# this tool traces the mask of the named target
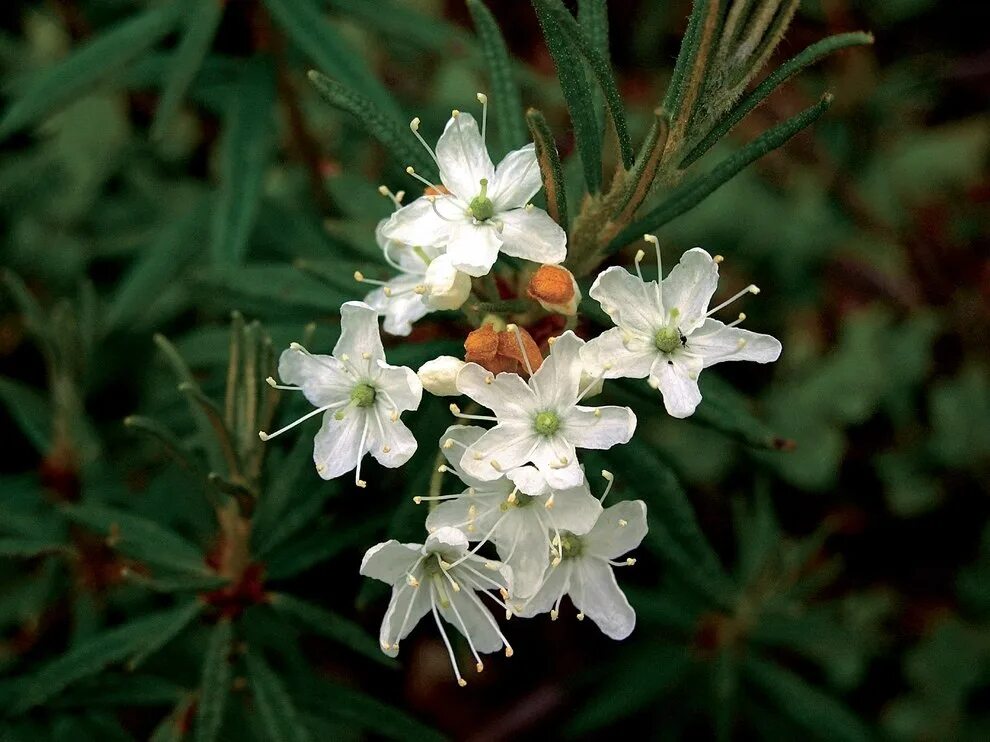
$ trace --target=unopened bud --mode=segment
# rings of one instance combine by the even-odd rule
[[[468,275],[457,270],[453,266],[448,256],[440,255],[432,260],[427,268],[424,280],[425,294],[428,305],[433,309],[442,310],[455,310],[460,308],[467,299],[471,291],[471,280]]]
[[[466,363],[452,356],[441,356],[423,364],[418,370],[417,375],[426,391],[437,396],[456,396],[458,393],[455,382],[457,374]]]
[[[568,316],[576,315],[578,303],[581,299],[581,293],[572,273],[561,265],[542,265],[531,278],[527,290],[527,294],[541,305],[545,310]]]

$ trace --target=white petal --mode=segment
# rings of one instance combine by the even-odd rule
[[[449,240],[447,246],[447,253],[453,267],[469,276],[478,277],[488,274],[498,255],[502,240],[493,224],[489,222],[475,223],[464,221],[450,224]]]
[[[471,290],[471,279],[467,274],[455,269],[449,255],[444,254],[433,259],[427,269],[423,281],[426,287],[426,301],[431,308],[439,310],[455,310],[460,308],[467,299]]]
[[[411,544],[402,544],[394,539],[376,545],[367,550],[362,560],[359,571],[361,575],[373,578],[392,585],[404,580],[404,575],[410,571],[421,555],[419,545]]]
[[[635,627],[635,613],[625,596],[618,586],[613,570],[607,563],[595,558],[580,558],[575,560],[574,574],[570,591],[571,598],[576,607],[598,626],[603,633],[613,639],[622,640],[629,636]]]
[[[425,390],[436,396],[457,396],[456,379],[457,373],[466,365],[464,361],[451,356],[442,355],[423,364],[417,371],[417,375]]]
[[[588,341],[581,349],[581,357],[584,367],[594,374],[603,373],[604,378],[644,378],[648,376],[653,363],[657,355],[657,349],[638,336],[624,340],[625,331],[617,326]]]
[[[495,541],[499,556],[512,568],[513,584],[513,595],[520,599],[526,599],[532,596],[541,586],[544,574],[550,562],[547,538],[547,530],[535,509],[542,507],[539,503],[532,503],[529,507],[513,510],[496,532]]]
[[[506,477],[518,488],[520,492],[533,497],[538,497],[549,494],[550,490],[545,477],[533,466],[527,465],[514,469],[506,474]]]
[[[556,339],[551,347],[549,355],[530,379],[530,385],[536,394],[541,409],[548,409],[562,415],[567,407],[573,405],[578,396],[580,382],[583,369],[580,352],[584,342],[569,330]]]
[[[489,481],[500,478],[504,472],[522,465],[531,460],[531,455],[538,442],[537,435],[531,427],[513,423],[497,425],[485,433],[464,452],[460,466],[468,474],[484,481]]]
[[[530,143],[522,148],[508,153],[496,169],[494,179],[489,189],[489,196],[495,205],[497,212],[525,206],[542,186],[542,179],[535,152],[535,144]]]
[[[637,418],[630,408],[610,405],[592,408],[579,406],[573,408],[564,421],[563,428],[564,434],[576,447],[600,450],[608,449],[616,445],[626,443],[631,439],[636,427]]]
[[[647,509],[643,500],[622,501],[604,510],[592,529],[583,539],[583,545],[586,552],[603,559],[616,559],[638,547],[648,532]]]
[[[340,362],[331,356],[323,355],[312,355],[290,347],[281,353],[278,370],[280,379],[285,383],[300,386],[308,401],[315,406],[320,407],[348,399],[354,382],[345,372]]]
[[[442,248],[430,245],[424,245],[414,249],[411,245],[386,236],[385,230],[390,221],[390,217],[380,220],[375,231],[376,242],[383,252],[387,252],[392,262],[396,263],[407,272],[412,274],[421,275],[430,260],[442,252]]]
[[[364,449],[360,451],[360,443],[365,423],[368,419],[370,432],[370,426],[375,424],[369,419],[367,410],[351,408],[347,410],[342,419],[338,419],[332,410],[323,416],[323,424],[314,439],[314,462],[320,477],[327,480],[335,478],[354,469],[359,459],[366,454],[371,443],[370,436],[366,439]]]
[[[340,359],[346,354],[356,364],[363,360],[384,360],[384,351],[380,336],[378,321],[378,314],[375,309],[362,302],[350,301],[345,303],[340,307],[341,321],[341,335],[333,350],[334,357]]]
[[[378,374],[374,381],[374,385],[381,395],[381,400],[376,396],[376,406],[383,406],[391,408],[390,402],[394,403],[400,411],[414,410],[418,408],[422,398],[422,384],[417,375],[409,368],[390,365],[380,360],[376,365]]]
[[[382,621],[380,632],[380,646],[386,655],[393,657],[398,654],[400,641],[405,638],[430,610],[429,589],[425,586],[415,588],[403,582],[393,588],[391,599]]]
[[[382,237],[411,246],[440,246],[446,243],[449,231],[450,223],[442,218],[434,208],[430,198],[424,196],[395,211],[381,230]],[[442,205],[438,203],[438,208]]]
[[[387,333],[397,336],[406,336],[411,333],[413,324],[431,311],[423,295],[414,293],[412,289],[421,282],[419,276],[402,276],[387,282],[389,289],[393,292],[393,296],[386,296],[384,288],[380,287],[367,294],[363,301],[385,317],[381,328]]]
[[[508,255],[543,264],[558,264],[566,258],[566,233],[544,210],[534,207],[495,213],[493,220],[501,223],[501,251]]]
[[[424,553],[440,553],[444,555],[454,553],[463,554],[468,548],[468,539],[461,529],[450,527],[442,527],[430,533],[423,547]]]
[[[565,489],[579,485],[584,479],[584,474],[578,462],[574,446],[560,433],[550,438],[540,437],[538,446],[533,452],[530,458],[545,478],[549,486],[554,489]]]
[[[651,372],[651,377],[658,386],[663,397],[665,408],[670,415],[676,418],[686,418],[692,414],[702,399],[697,379],[702,366],[700,360],[688,359],[683,356],[675,356],[671,359],[662,357],[657,359]]]
[[[461,461],[465,449],[473,444],[485,433],[486,429],[479,426],[451,425],[441,437],[439,443],[441,451],[449,466],[466,485],[470,487],[478,485],[490,488],[491,483],[471,477],[461,467]],[[445,445],[448,438],[456,443],[449,447]]]
[[[520,606],[516,613],[522,617],[529,618],[550,611],[560,596],[566,593],[572,581],[572,572],[575,560],[564,560],[558,566],[549,568],[544,576],[542,584],[537,592]],[[513,595],[514,604],[516,602]]]
[[[373,420],[369,429],[370,453],[381,465],[390,468],[396,468],[406,463],[417,450],[417,441],[404,423],[400,420],[393,421],[390,412],[376,405],[377,422]]]
[[[656,300],[656,281],[644,282],[621,267],[613,266],[599,274],[589,290],[589,295],[600,303],[601,307],[612,319],[617,326],[645,338],[652,338],[663,322],[663,314]]]
[[[761,334],[738,328],[728,328],[721,322],[711,319],[706,319],[703,325],[689,336],[688,351],[702,356],[705,368],[723,361],[752,361],[760,363],[774,362],[780,357],[781,345],[777,339],[765,334]]]
[[[569,531],[576,534],[584,534],[591,530],[602,513],[602,506],[597,498],[591,494],[586,481],[579,486],[555,492],[553,504],[550,514],[553,522],[558,529]]]
[[[668,313],[675,307],[679,313],[675,322],[683,335],[688,335],[704,321],[704,316],[717,286],[718,278],[718,265],[706,251],[700,248],[693,248],[683,254],[679,262],[662,282],[663,302]]]
[[[443,184],[447,189],[466,202],[470,202],[481,191],[480,180],[485,179],[491,184],[494,179],[495,169],[482,139],[477,123],[471,114],[461,113],[450,118],[436,146],[436,154],[440,167],[440,177]]]
[[[530,422],[538,406],[536,395],[521,377],[513,373],[493,374],[478,364],[468,362],[457,375],[456,382],[458,391],[491,410],[500,421]]]
[[[452,606],[445,606],[438,601],[438,608],[441,616],[469,639],[477,651],[485,654],[495,652],[502,648],[503,644],[501,637],[495,629],[491,615],[478,601],[472,598],[473,592],[469,587],[464,587],[458,592],[446,591]],[[456,606],[456,613],[452,610]]]
[[[499,507],[507,494],[480,493],[475,495],[463,494],[459,499],[442,502],[426,517],[425,525],[429,532],[444,527],[453,527],[462,530],[469,541],[477,541],[484,537],[495,524],[502,513]]]

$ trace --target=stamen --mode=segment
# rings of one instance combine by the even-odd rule
[[[401,202],[404,195],[404,191],[400,191],[397,193],[393,193],[386,185],[380,185],[378,189],[379,192],[382,196],[387,197],[393,202],[395,208],[397,209],[401,208]]]
[[[459,494],[430,496],[421,496],[417,495],[412,498],[413,502],[418,505],[423,502],[438,501],[442,501],[462,498],[463,493]]]
[[[361,466],[364,458],[369,424],[369,415],[366,414],[363,426],[362,433],[357,454],[357,461],[355,469],[355,485],[360,488],[366,488],[367,482],[361,479],[360,475],[361,471]]]
[[[505,646],[504,654],[507,658],[513,655],[514,651],[507,639],[501,631],[498,624],[481,602],[477,595],[472,591],[468,591],[468,596],[472,599],[488,621],[493,629],[498,635]],[[507,612],[510,609],[506,608]]]
[[[388,287],[388,282],[380,280],[366,278],[361,271],[355,271],[353,275],[355,281],[359,283],[367,283],[374,285],[385,287]],[[392,291],[387,291],[386,293],[387,297],[392,295]]]
[[[496,530],[498,529],[502,522],[507,517],[508,511],[500,516],[496,522],[474,548],[466,553],[450,565],[451,568],[459,565],[469,558],[475,555],[488,541]]]
[[[529,376],[532,377],[534,373],[525,347],[523,341],[519,327],[514,322],[506,326],[506,330],[513,332],[516,338],[519,349]]]
[[[747,317],[745,313],[740,313],[737,318],[737,319],[732,322],[727,324],[726,327],[729,328],[734,327],[744,321]]]
[[[413,177],[435,191],[440,191],[440,188],[428,180],[419,175],[411,165],[406,168],[406,173]]]
[[[731,304],[746,294],[751,294],[756,295],[761,291],[756,285],[751,284],[714,308],[710,309],[705,316],[708,317]]]
[[[285,385],[279,385],[273,377],[269,376],[265,380],[268,385],[275,389],[281,390],[292,391],[301,391],[302,387],[297,386]]]
[[[484,667],[483,663],[473,643],[469,632],[464,621],[461,616],[456,606],[456,602],[452,600],[450,606],[463,634],[476,661],[476,672],[482,672]]]
[[[656,295],[657,309],[662,317],[665,313],[662,298],[662,283],[663,275],[661,254],[659,245],[659,241],[656,235],[648,234],[644,234],[644,240],[653,244],[655,249],[657,264],[657,272]]]
[[[452,219],[445,216],[440,213],[436,203],[439,197],[437,196],[427,196],[428,199],[434,212],[441,220],[453,223],[461,220],[456,219]]]
[[[641,249],[637,251],[637,252],[634,258],[634,267],[637,275],[641,282],[646,283],[642,273],[641,267],[641,263],[645,256],[645,252]]]
[[[347,400],[338,402],[315,409],[307,414],[273,433],[268,433],[264,431],[258,431],[259,438],[263,441],[267,441],[295,427],[305,421],[315,416],[328,410],[344,406],[350,403]]]
[[[414,117],[409,125],[411,130],[414,135],[430,155],[439,168],[439,162],[435,153],[419,132],[419,128],[421,121],[419,117]]]
[[[603,469],[601,472],[601,476],[606,480],[607,484],[605,490],[599,499],[599,503],[603,503],[613,486],[614,482],[614,475],[610,471]]]
[[[449,406],[450,412],[456,417],[463,419],[474,420],[479,421],[498,422],[498,418],[493,416],[479,415],[468,414],[462,413],[457,404],[451,403]]]
[[[463,688],[467,684],[460,673],[450,641],[441,623],[436,607],[436,603],[431,585],[431,610],[446,649],[459,686]]]
[[[610,565],[614,567],[619,567],[632,566],[636,564],[636,559],[631,557],[621,561],[611,560],[607,560]]]
[[[483,145],[485,147],[486,137],[488,102],[488,96],[480,92],[475,95],[482,106],[482,123],[481,136]]]

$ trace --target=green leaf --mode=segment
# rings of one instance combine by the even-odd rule
[[[330,638],[379,663],[389,667],[395,667],[395,661],[384,654],[376,642],[362,627],[343,617],[286,594],[274,593],[269,596],[273,608],[287,617],[295,619],[317,634]]]
[[[838,50],[852,46],[873,44],[874,39],[871,33],[860,32],[851,32],[832,36],[817,42],[783,64],[766,77],[757,87],[735,105],[681,161],[679,169],[684,170],[703,155],[744,117],[762,103],[782,84],[805,68]]]
[[[363,28],[421,49],[436,52],[447,58],[463,57],[471,51],[474,40],[462,27],[446,20],[420,11],[406,0],[377,0],[373,4],[363,0],[329,0],[329,6],[358,20]]]
[[[244,266],[217,267],[196,275],[196,281],[224,299],[225,304],[252,307],[267,307],[270,312],[273,305],[309,312],[313,310],[331,315],[338,315],[341,303],[353,297],[333,290],[324,283],[290,266],[280,263],[260,263],[256,262]]]
[[[42,704],[72,684],[101,672],[105,668],[136,654],[159,649],[185,628],[201,611],[202,603],[197,599],[176,608],[145,616],[123,625],[97,634],[71,648],[68,652],[49,662],[31,675],[18,681],[18,691],[9,709],[11,713],[21,713]]]
[[[186,14],[186,22],[181,41],[172,58],[168,81],[160,97],[150,132],[151,139],[161,139],[168,130],[190,85],[195,77],[209,50],[227,4],[216,0],[207,0],[207,2],[197,3],[194,10]]]
[[[535,0],[536,3],[555,24],[556,29],[564,33],[585,58],[604,95],[606,104],[616,132],[622,164],[627,170],[633,166],[635,155],[628,131],[622,99],[608,57],[585,34],[578,22],[560,0]],[[573,59],[570,64],[574,65]]]
[[[201,550],[178,534],[144,517],[97,504],[65,505],[62,510],[68,518],[91,528],[109,538],[116,549],[137,559],[148,563],[195,574],[207,574],[209,570]]]
[[[263,0],[264,4],[295,45],[307,55],[318,68],[343,82],[349,87],[360,91],[391,119],[400,121],[405,118],[401,108],[394,102],[394,98],[369,69],[360,56],[335,30],[317,3],[312,0]]]
[[[857,742],[871,740],[875,737],[866,726],[854,713],[838,700],[813,687],[796,675],[754,655],[750,655],[744,661],[743,674],[752,687],[773,702],[779,712],[821,740]]]
[[[230,657],[233,641],[233,627],[230,618],[223,618],[216,625],[210,635],[203,662],[196,714],[195,729],[195,742],[212,742],[218,739],[223,719],[224,711],[230,691],[232,668]]]
[[[523,107],[520,91],[513,74],[512,61],[504,39],[495,18],[482,0],[467,0],[467,6],[476,30],[485,62],[485,69],[489,76],[492,93],[492,111],[498,127],[499,139],[503,153],[523,146],[527,141],[526,130],[522,118]]]
[[[326,715],[343,720],[362,730],[366,730],[380,736],[399,741],[412,740],[419,742],[438,742],[446,738],[440,733],[398,709],[361,692],[325,681],[320,680],[310,684],[304,691],[307,705],[321,715]]]
[[[283,684],[264,660],[257,653],[249,652],[246,657],[248,676],[255,702],[255,707],[267,740],[274,742],[305,742],[310,739],[308,731],[303,724],[288,692]]]
[[[195,701],[194,697],[188,697],[178,703],[171,713],[160,722],[150,735],[149,742],[181,742],[185,736],[185,728],[186,720]]]
[[[273,151],[274,139],[275,95],[274,74],[268,62],[260,58],[247,63],[239,84],[230,97],[224,120],[224,134],[220,149],[220,191],[214,212],[211,246],[212,261],[216,265],[239,264],[244,259],[262,195],[263,177]]]
[[[722,379],[709,373],[699,378],[703,400],[692,417],[692,421],[717,431],[752,448],[785,451],[793,449],[795,442],[777,435],[750,410],[748,399],[738,392]]]
[[[533,0],[533,5],[554,64],[572,123],[576,147],[579,154],[588,191],[592,194],[599,193],[602,183],[602,151],[601,133],[596,119],[592,89],[583,64],[575,61],[582,55],[578,45],[560,26],[558,20],[542,0]]]
[[[346,549],[365,544],[383,531],[384,518],[375,518],[355,526],[342,529],[338,526],[330,528],[314,528],[307,533],[289,541],[274,551],[266,563],[266,575],[269,580],[278,580],[294,576],[318,563],[332,559]]]
[[[566,229],[568,222],[568,213],[565,181],[560,158],[553,135],[542,112],[531,107],[526,114],[526,120],[535,145],[535,152],[540,169],[547,203],[547,212],[560,225]]]
[[[817,104],[767,131],[752,142],[721,162],[707,174],[679,186],[672,191],[662,203],[639,220],[626,228],[608,245],[607,252],[614,252],[642,237],[643,233],[650,233],[691,209],[750,164],[786,143],[789,139],[821,117],[832,102],[832,94],[826,94]]]
[[[159,706],[175,704],[183,694],[183,687],[171,681],[156,676],[113,673],[103,673],[91,682],[68,691],[58,698],[49,702],[50,707],[63,708],[80,707],[84,708],[128,706]]]
[[[34,389],[17,381],[8,378],[0,377],[0,400],[6,407],[9,413],[26,438],[31,442],[40,454],[46,454],[51,447],[52,413],[48,400]]]
[[[350,113],[357,118],[367,133],[379,141],[402,166],[413,166],[418,173],[429,179],[437,174],[435,164],[418,144],[409,129],[367,97],[345,85],[315,70],[311,70],[308,74],[310,80],[325,100],[333,106]]]
[[[578,21],[586,37],[602,56],[607,58],[609,54],[609,39],[608,14],[606,0],[578,0]]]
[[[55,552],[71,552],[71,548],[62,542],[42,539],[22,538],[0,538],[0,558],[9,557],[29,558]]]
[[[152,46],[171,31],[187,8],[186,2],[170,2],[153,8],[120,23],[94,38],[53,67],[40,73],[26,88],[24,95],[14,102],[0,121],[0,139],[41,119],[85,92]]]
[[[154,240],[140,251],[138,258],[117,286],[106,313],[103,330],[108,333],[113,330],[141,320],[150,298],[157,296],[166,289],[188,262],[203,249],[201,230],[206,217],[208,203],[204,199],[180,218],[171,218],[160,229],[156,230]]]
[[[679,110],[679,104],[684,94],[685,78],[695,61],[700,41],[701,29],[707,9],[707,0],[695,0],[692,4],[692,10],[685,33],[682,39],[674,69],[661,106],[669,118],[673,118]],[[738,3],[742,5],[745,0]]]

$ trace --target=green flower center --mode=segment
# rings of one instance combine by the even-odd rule
[[[487,179],[480,179],[481,190],[479,194],[473,198],[469,204],[468,210],[473,217],[479,221],[485,221],[493,216],[495,212],[494,205],[491,199],[487,198],[487,191],[488,183]]]
[[[567,531],[560,531],[561,555],[562,559],[569,559],[577,557],[581,555],[583,549],[583,545],[579,536]]]
[[[657,331],[654,338],[655,346],[659,351],[669,354],[681,346],[681,336],[679,330],[675,327],[664,327]]]
[[[559,417],[555,412],[549,411],[545,411],[537,414],[535,418],[535,422],[534,426],[536,431],[541,435],[549,437],[555,434],[560,426],[560,421]]]
[[[375,403],[376,393],[375,388],[368,384],[362,383],[352,388],[350,396],[351,401],[358,407],[366,408],[371,406]]]

